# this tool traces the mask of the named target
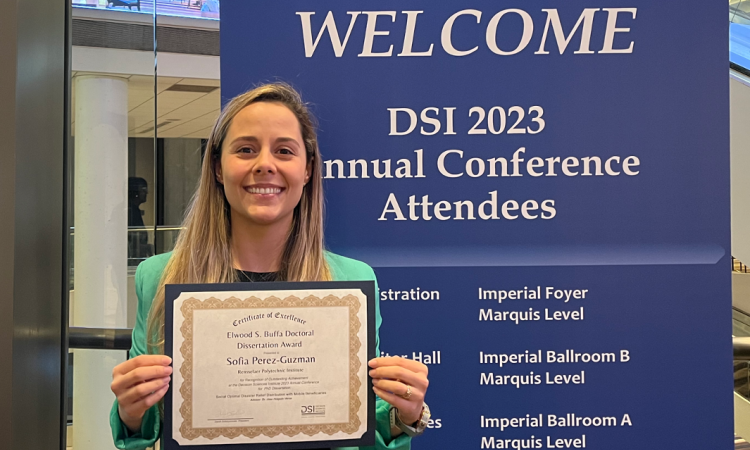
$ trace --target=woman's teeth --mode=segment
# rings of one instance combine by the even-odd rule
[[[277,194],[281,192],[281,188],[262,188],[252,187],[247,189],[248,192],[254,194]]]

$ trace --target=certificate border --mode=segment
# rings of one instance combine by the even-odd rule
[[[356,296],[350,294],[342,297],[329,295],[322,298],[312,295],[301,298],[293,295],[282,298],[273,296],[263,299],[253,296],[242,299],[235,297],[230,297],[223,300],[213,297],[203,300],[189,298],[183,301],[180,311],[184,319],[180,331],[183,337],[183,341],[179,349],[184,361],[181,370],[183,382],[179,388],[184,400],[179,411],[183,419],[180,429],[183,437],[193,440],[200,437],[211,439],[219,437],[234,438],[241,436],[252,438],[262,435],[273,437],[281,434],[292,437],[301,434],[311,436],[321,433],[332,435],[338,432],[353,433],[359,429],[361,424],[358,413],[361,406],[359,395],[361,384],[358,374],[362,364],[358,359],[358,354],[362,344],[358,335],[362,325],[358,317],[358,312],[362,306]],[[198,310],[213,310],[251,308],[269,308],[280,309],[305,307],[347,307],[349,314],[349,400],[349,421],[344,423],[332,422],[300,425],[274,426],[203,427],[197,428],[192,427],[193,411],[193,334],[194,312]]]
[[[274,282],[252,283],[202,284],[165,285],[165,354],[172,358],[174,354],[173,331],[174,301],[184,292],[247,291],[250,298],[253,291],[283,290],[287,291],[306,290],[359,289],[366,297],[368,346],[367,351],[367,360],[375,358],[375,300],[375,281],[332,281],[330,282]],[[360,439],[340,439],[268,443],[263,443],[181,445],[172,439],[173,391],[174,386],[172,380],[165,398],[165,410],[162,445],[165,450],[188,448],[198,450],[204,449],[221,450],[237,450],[245,447],[260,450],[282,450],[333,447],[370,446],[375,444],[375,395],[372,389],[372,381],[368,374],[367,379],[367,430]],[[301,300],[296,297],[302,307],[308,305],[307,298]],[[230,437],[240,436],[246,433],[232,433]],[[280,427],[240,427],[247,428],[282,428]],[[222,435],[202,436],[210,439]],[[299,428],[307,428],[311,425],[300,425]],[[326,427],[325,423],[314,427]],[[238,428],[228,428],[222,430],[234,430]],[[234,302],[243,300],[235,298]],[[208,302],[209,299],[198,302]]]

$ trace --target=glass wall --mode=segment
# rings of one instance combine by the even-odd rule
[[[138,308],[134,277],[137,266],[149,256],[171,251],[179,234],[182,218],[197,185],[204,143],[219,112],[218,0],[74,0],[72,23],[71,148],[69,165],[70,295],[70,326],[88,328],[133,328]],[[87,450],[114,448],[108,419],[114,399],[110,389],[113,368],[127,359],[127,351],[72,349],[69,356],[68,448]],[[158,72],[154,71],[157,55],[160,63]]]

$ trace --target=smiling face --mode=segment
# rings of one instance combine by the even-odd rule
[[[224,192],[231,209],[232,221],[245,220],[253,225],[291,227],[294,209],[299,203],[310,174],[310,163],[307,158],[299,123],[293,112],[281,103],[260,101],[245,107],[233,118],[226,135],[217,167],[217,179],[224,187]]]

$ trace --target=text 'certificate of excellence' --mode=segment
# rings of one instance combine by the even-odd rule
[[[356,282],[302,282],[166,285],[165,353],[173,359],[172,383],[166,396],[162,447],[167,450],[180,448],[243,449],[303,449],[375,445],[375,398],[368,373],[368,361],[375,356],[375,302],[373,281]]]

